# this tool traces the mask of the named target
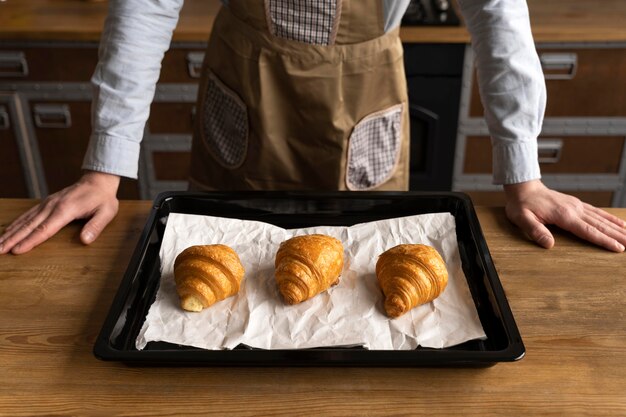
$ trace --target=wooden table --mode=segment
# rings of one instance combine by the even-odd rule
[[[551,415],[626,415],[626,254],[617,254],[598,249],[565,233],[556,232],[556,247],[546,251],[525,240],[519,231],[508,222],[501,208],[477,208],[479,219],[528,352],[523,360],[482,369],[270,368],[146,368],[96,360],[91,350],[150,210],[151,202],[122,202],[120,214],[93,245],[86,247],[78,243],[79,224],[74,224],[32,252],[19,256],[0,256],[0,415],[172,415],[176,414],[259,415],[432,415],[450,414],[483,416],[492,413],[506,416]],[[30,200],[0,200],[0,230],[35,202]],[[610,209],[615,214],[626,219],[626,209]]]

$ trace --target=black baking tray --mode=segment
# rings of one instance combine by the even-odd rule
[[[521,359],[525,353],[524,346],[491,257],[470,198],[463,193],[381,192],[344,192],[322,193],[288,192],[252,192],[228,193],[166,192],[157,197],[94,347],[94,355],[101,360],[119,361],[132,365],[239,366],[381,366],[393,367],[460,366],[482,367]],[[243,346],[230,350],[208,350],[162,342],[149,342],[142,351],[135,349],[135,341],[158,289],[160,277],[159,251],[168,213],[198,214],[266,222],[286,229],[316,226],[345,226],[382,219],[437,212],[449,212],[455,217],[458,246],[464,272],[484,330],[487,336],[486,340],[474,340],[452,347],[440,349],[418,347],[414,350],[368,350],[360,347],[277,350],[255,349]]]

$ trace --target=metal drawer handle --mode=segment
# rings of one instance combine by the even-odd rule
[[[192,78],[200,78],[202,73],[202,67],[204,59],[205,53],[203,52],[189,52],[187,55],[187,63],[189,76]]]
[[[556,80],[554,79],[566,80],[574,78],[577,70],[577,54],[573,53],[541,53],[540,58],[541,64],[544,71],[545,79],[549,79]]]
[[[10,126],[9,115],[5,106],[0,106],[0,130],[5,130],[9,128]]]
[[[34,106],[34,117],[35,125],[40,128],[67,128],[71,126],[71,113],[68,105],[64,104],[38,104]]]
[[[27,76],[29,72],[28,65],[26,58],[23,52],[0,52],[0,78],[19,77],[23,77]]]
[[[563,139],[539,139],[538,142],[538,159],[539,163],[550,164],[559,163],[562,153],[563,143]]]

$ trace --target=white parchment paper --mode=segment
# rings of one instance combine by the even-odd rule
[[[455,219],[450,213],[435,213],[383,220],[346,227],[317,227],[287,230],[263,222],[173,213],[168,218],[160,252],[161,272],[160,287],[136,341],[136,348],[143,349],[149,341],[162,341],[208,349],[231,349],[240,344],[266,349],[288,349],[359,345],[369,349],[400,350],[414,349],[418,346],[440,348],[456,345],[469,340],[486,337],[478,317],[462,268],[457,245]],[[413,309],[399,318],[390,319],[384,314],[383,295],[375,277],[375,265],[379,254],[401,243],[421,243],[435,247],[445,260],[449,275],[448,285],[442,294],[434,301]],[[288,305],[283,302],[274,279],[274,258],[280,243],[294,235],[324,233],[341,240],[345,251],[344,269],[338,285],[298,305]],[[185,312],[180,307],[173,276],[174,260],[181,251],[192,245],[216,243],[229,244],[238,254],[246,271],[239,293],[198,313]]]

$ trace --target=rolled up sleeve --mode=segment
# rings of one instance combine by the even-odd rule
[[[161,68],[161,64],[165,51],[169,48],[173,31],[176,26],[183,0],[111,0],[99,48],[99,61],[91,80],[93,88],[92,115],[92,132],[83,162],[83,169],[94,170],[137,179],[140,145]]]
[[[537,150],[537,138],[541,131],[546,103],[546,90],[544,78],[532,35],[527,4],[524,0],[459,0],[459,4],[472,38],[472,47],[475,53],[479,87],[481,98],[485,111],[485,117],[492,141],[493,149],[493,180],[495,184],[512,184],[541,178]]]

